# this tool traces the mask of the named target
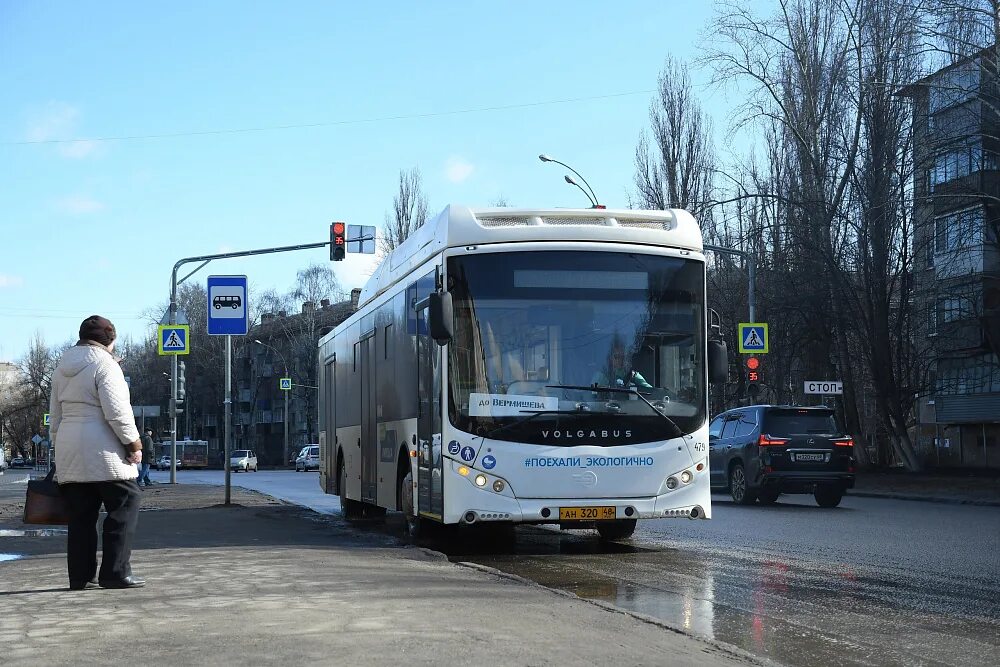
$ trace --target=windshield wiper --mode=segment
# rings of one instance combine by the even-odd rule
[[[547,388],[578,390],[597,392],[608,392],[621,393],[635,395],[650,407],[654,412],[665,420],[673,432],[672,438],[680,437],[684,434],[674,421],[660,411],[649,401],[645,397],[637,388],[631,388],[604,386],[595,383],[589,386],[569,385],[546,385]]]
[[[536,411],[521,411],[529,413],[512,422],[496,427],[480,437],[485,438],[489,438],[496,434],[518,425],[523,424],[541,415],[575,415],[582,414],[582,411],[572,410],[540,410]]]

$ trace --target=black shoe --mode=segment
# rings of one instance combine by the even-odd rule
[[[99,583],[96,577],[88,581],[82,582],[77,582],[71,581],[69,586],[70,590],[77,590],[94,589],[98,587]]]
[[[110,589],[115,589],[136,588],[143,587],[146,583],[144,579],[130,575],[130,576],[121,579],[113,580],[101,580],[99,584],[101,588]]]

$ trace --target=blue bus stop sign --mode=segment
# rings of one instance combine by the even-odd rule
[[[209,335],[247,335],[248,329],[247,276],[209,276],[207,284],[208,300],[208,313],[207,322]]]

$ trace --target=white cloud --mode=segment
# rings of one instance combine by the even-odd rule
[[[23,279],[19,276],[0,274],[0,288],[19,287],[23,285]]]
[[[466,180],[474,171],[476,167],[459,156],[452,156],[446,161],[445,170],[445,176],[447,180],[453,183],[460,183]]]
[[[78,131],[78,121],[80,113],[78,108],[63,102],[51,102],[29,120],[26,135],[28,141],[39,142],[71,140]],[[90,140],[77,140],[56,144],[59,154],[70,159],[81,159],[94,154],[102,147],[101,142]]]
[[[62,199],[57,202],[57,208],[64,212],[76,215],[88,214],[98,212],[105,208],[104,204],[86,195],[73,195]]]

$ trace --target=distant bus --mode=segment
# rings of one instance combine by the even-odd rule
[[[181,468],[204,468],[208,467],[209,452],[208,451],[208,442],[199,440],[195,441],[186,440],[184,441],[177,441],[176,445],[177,449],[177,459]],[[160,457],[170,457],[171,453],[171,442],[164,442],[160,444]]]
[[[727,366],[724,342],[710,339],[705,296],[706,269],[700,228],[686,211],[471,209],[453,205],[421,227],[384,259],[361,293],[358,311],[319,341],[321,488],[340,497],[346,518],[403,510],[413,533],[425,522],[448,524],[497,523],[559,524],[564,528],[595,528],[606,539],[631,536],[638,518],[711,518],[708,459],[708,381],[723,379]]]

